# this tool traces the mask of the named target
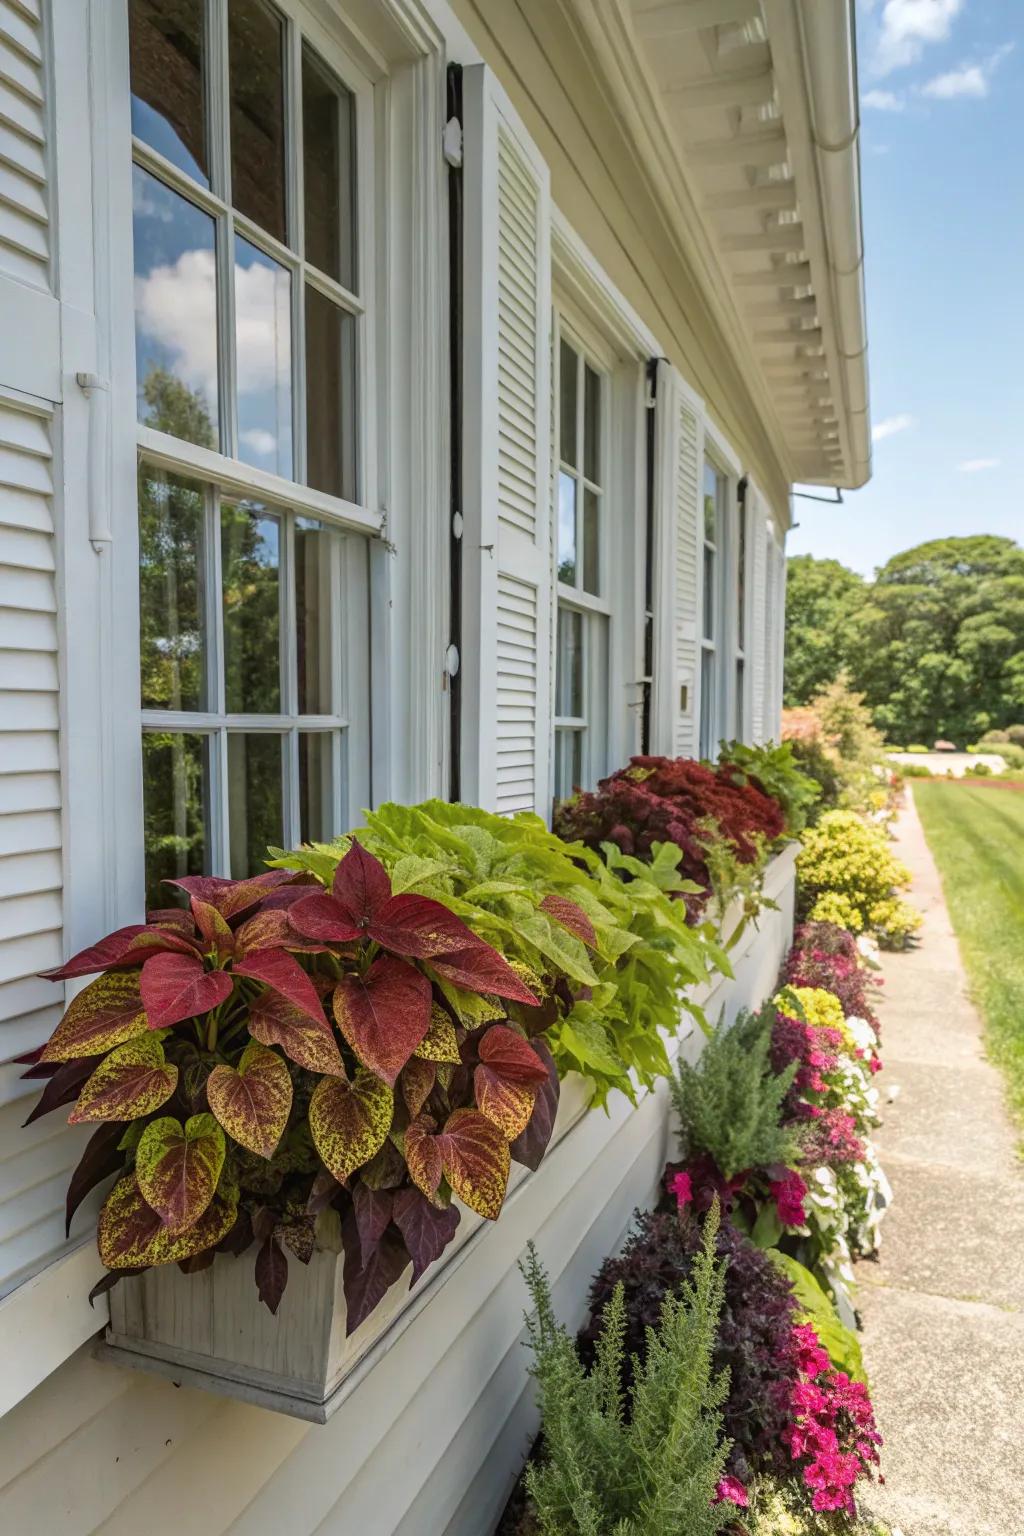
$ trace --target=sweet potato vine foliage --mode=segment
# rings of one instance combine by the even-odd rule
[[[260,1297],[275,1312],[287,1281],[289,1255],[308,1264],[316,1247],[343,1244],[349,1331],[359,1324],[411,1262],[414,1282],[452,1239],[460,1216],[452,1195],[485,1218],[496,1219],[502,1207],[512,1158],[535,1169],[552,1134],[559,1080],[542,1033],[573,1003],[561,974],[537,975],[506,959],[442,902],[393,888],[385,866],[355,840],[330,873],[275,870],[241,881],[194,876],[171,882],[184,892],[189,906],[150,912],[147,923],[118,930],[49,974],[56,980],[95,976],[74,999],[47,1044],[30,1058],[28,1075],[47,1081],[31,1118],[71,1104],[70,1122],[96,1125],[67,1193],[67,1224],[90,1189],[115,1178],[98,1218],[98,1245],[111,1285],[118,1276],[173,1262],[187,1272],[205,1268],[219,1250],[239,1254],[256,1245],[255,1275]],[[574,934],[590,927],[574,903],[558,900],[550,912]]]

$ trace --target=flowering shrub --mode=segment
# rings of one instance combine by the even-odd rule
[[[116,1175],[98,1220],[99,1255],[114,1275],[174,1262],[191,1271],[204,1266],[219,1247],[237,1253],[256,1243],[255,1276],[261,1298],[276,1311],[287,1278],[288,1254],[309,1263],[327,1207],[341,1215],[350,1331],[412,1262],[414,1282],[451,1240],[460,1217],[452,1195],[491,1220],[501,1211],[511,1158],[536,1167],[551,1134],[559,1083],[543,1034],[571,1004],[572,972],[535,946],[532,966],[509,960],[447,905],[407,889],[356,840],[319,869],[322,882],[281,869],[242,881],[195,877],[169,882],[187,894],[189,906],[150,913],[150,922],[113,933],[50,974],[59,979],[100,974],[76,996],[31,1071],[49,1077],[36,1114],[72,1103],[70,1121],[97,1126],[70,1184],[68,1219],[89,1189]],[[570,936],[587,922],[581,910],[539,889],[534,903]]]
[[[716,1255],[726,1262],[724,1299],[713,1356],[716,1371],[729,1370],[728,1396],[723,1407],[725,1433],[732,1441],[728,1464],[731,1472],[743,1481],[768,1468],[785,1471],[789,1458],[782,1436],[790,1418],[790,1394],[800,1378],[791,1339],[798,1312],[788,1281],[772,1262],[731,1224],[723,1221],[716,1240]],[[700,1227],[684,1200],[682,1211],[667,1210],[640,1215],[620,1255],[607,1259],[590,1287],[591,1316],[579,1339],[582,1360],[591,1364],[609,1302],[619,1284],[623,1288],[626,1322],[622,1368],[624,1384],[631,1382],[634,1358],[645,1359],[647,1329],[657,1325],[664,1296],[678,1293],[691,1274],[702,1241]]]
[[[561,805],[555,814],[554,829],[568,840],[578,840],[595,850],[610,841],[625,853],[647,860],[657,843],[672,842],[683,851],[680,872],[700,888],[687,896],[691,914],[699,912],[701,895],[712,889],[705,845],[712,835],[729,840],[740,863],[754,863],[764,858],[764,848],[784,834],[782,808],[728,763],[718,768],[689,759],[634,757],[628,766],[602,780],[594,792],[579,795]]]
[[[823,988],[839,998],[843,1014],[864,1019],[877,1031],[878,1022],[871,1003],[872,984],[857,948],[856,940],[846,929],[826,922],[814,921],[798,926],[785,966],[784,980],[794,987]]]
[[[884,830],[865,821],[853,812],[832,810],[807,831],[797,863],[800,914],[813,920],[831,922],[856,934],[868,931],[889,947],[899,947],[920,924],[920,914],[897,896],[897,889],[910,884],[909,872],[893,855]]]
[[[800,1379],[790,1393],[792,1420],[782,1435],[815,1512],[838,1511],[856,1517],[855,1486],[878,1466],[880,1440],[867,1387],[834,1368],[812,1325],[800,1325],[793,1330]]]

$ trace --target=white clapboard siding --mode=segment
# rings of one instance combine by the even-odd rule
[[[500,812],[547,811],[551,730],[549,687],[552,637],[550,517],[550,206],[548,170],[489,70],[478,65],[464,72],[464,144],[466,197],[465,326],[467,347],[464,374],[466,403],[464,485],[467,534],[464,701],[468,710],[464,794]]]
[[[699,696],[700,554],[700,424],[696,410],[678,389],[676,399],[676,448],[674,494],[675,535],[674,544],[674,692],[675,718],[673,746],[676,756],[693,757],[698,751]]]
[[[0,272],[43,290],[49,288],[50,236],[46,185],[45,140],[44,59],[42,25],[38,7],[29,0],[0,0]]]
[[[748,489],[748,538],[751,564],[748,663],[751,673],[751,740],[759,744],[767,740],[766,723],[766,676],[767,660],[764,641],[766,620],[766,516],[764,502],[752,483]]]

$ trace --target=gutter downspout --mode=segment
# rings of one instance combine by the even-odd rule
[[[826,216],[827,244],[835,306],[839,352],[845,376],[851,447],[851,489],[861,486],[872,476],[869,409],[864,255],[860,192],[859,117],[854,0],[814,0],[812,4],[795,6],[797,23],[804,50],[813,140]]]

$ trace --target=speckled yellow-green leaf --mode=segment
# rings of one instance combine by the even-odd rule
[[[414,1051],[413,1055],[428,1061],[458,1063],[460,1056],[455,1027],[447,1011],[440,1004],[432,1003],[430,1021],[426,1035]]]
[[[183,1230],[175,1231],[165,1225],[144,1198],[135,1175],[127,1175],[114,1186],[100,1213],[97,1232],[100,1258],[109,1270],[132,1269],[176,1262],[189,1258],[217,1244],[233,1226],[237,1216],[236,1206],[219,1198],[211,1202],[195,1222]]]
[[[394,1096],[390,1087],[367,1069],[359,1069],[351,1083],[339,1077],[322,1077],[313,1093],[309,1106],[309,1124],[314,1143],[325,1165],[339,1182],[347,1180],[354,1171],[369,1162],[383,1144],[391,1127],[394,1110]]]
[[[243,1052],[237,1069],[224,1063],[215,1067],[207,1080],[206,1089],[211,1110],[227,1134],[244,1147],[264,1158],[272,1157],[287,1124],[292,1102],[292,1080],[284,1060],[274,1051],[253,1041]]]
[[[146,1032],[148,1023],[141,999],[139,971],[130,970],[106,972],[91,982],[74,998],[41,1055],[40,1061],[62,1061],[104,1053]]]
[[[76,1104],[69,1115],[69,1123],[136,1120],[153,1112],[169,1099],[177,1087],[178,1069],[175,1064],[166,1062],[163,1047],[157,1034],[147,1033],[113,1050],[96,1068],[84,1084]]]
[[[184,1126],[174,1117],[162,1117],[147,1125],[136,1152],[136,1175],[142,1195],[169,1230],[177,1232],[194,1225],[212,1200],[224,1162],[226,1147],[224,1132],[212,1114],[205,1113],[189,1117]]]

